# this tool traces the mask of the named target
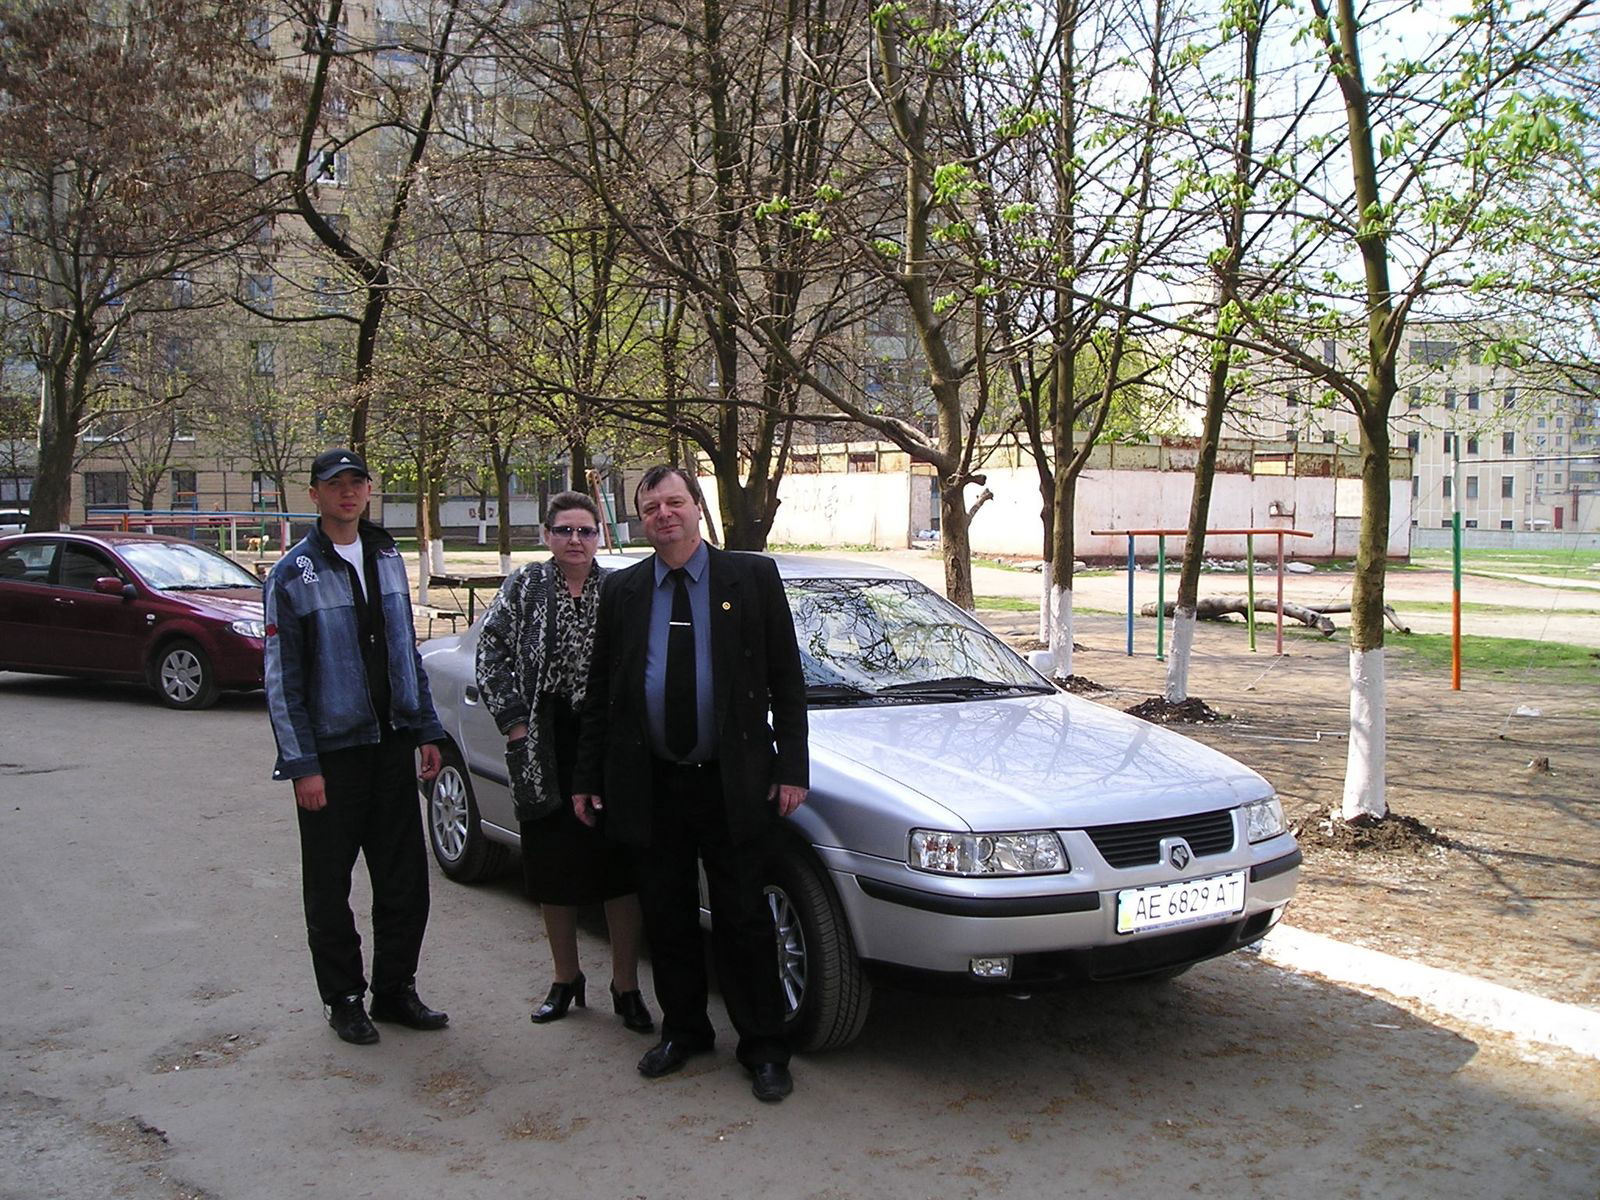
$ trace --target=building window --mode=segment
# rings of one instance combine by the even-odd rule
[[[333,278],[319,276],[314,279],[315,302],[318,313],[326,315],[343,311],[338,286]]]
[[[1545,417],[1542,416],[1537,418],[1536,425],[1538,429],[1545,429],[1547,426],[1547,421]]]
[[[1407,434],[1407,449],[1414,453],[1418,452],[1420,448],[1420,433],[1416,431],[1412,431]]]
[[[1505,499],[1511,499],[1514,495],[1514,477],[1510,475],[1503,475],[1501,478],[1501,497]]]
[[[1447,518],[1440,522],[1440,527],[1447,529],[1453,528],[1453,521]]]
[[[1475,519],[1464,519],[1464,528],[1478,528],[1478,521]]]
[[[1516,389],[1513,387],[1509,387],[1504,390],[1502,402],[1502,407],[1507,410],[1514,408],[1516,401]]]
[[[1413,475],[1411,482],[1411,494],[1414,499],[1420,497],[1420,477]]]
[[[1502,453],[1507,454],[1512,454],[1515,450],[1515,434],[1512,432],[1504,432],[1502,438]]]
[[[1559,430],[1564,428],[1564,417],[1559,415],[1554,418],[1554,425],[1555,429]]]
[[[1414,409],[1420,407],[1421,402],[1422,390],[1419,386],[1412,386],[1409,390],[1408,409]]]
[[[1446,388],[1444,392],[1444,407],[1448,410],[1454,410],[1456,406],[1456,394],[1455,389],[1450,388]]]
[[[349,157],[346,152],[332,149],[325,149],[313,155],[309,168],[312,177],[311,182],[317,185],[340,187],[347,186],[350,180]]]
[[[1409,344],[1409,358],[1411,363],[1432,366],[1447,362],[1455,357],[1457,349],[1456,343],[1444,340],[1430,340],[1416,339]]]
[[[172,302],[175,307],[191,307],[194,302],[194,283],[192,273],[185,271],[177,271],[171,277]]]
[[[1478,476],[1469,476],[1465,478],[1465,498],[1470,500],[1478,498]]]
[[[1450,433],[1446,433],[1443,437],[1443,450],[1446,455],[1452,454],[1454,450],[1454,435]]]
[[[1563,484],[1563,474],[1559,472],[1553,474],[1552,481],[1553,487],[1561,487]]]
[[[1335,434],[1333,430],[1325,428],[1322,432],[1322,441],[1326,444],[1332,444],[1335,440]]]
[[[1445,475],[1442,479],[1442,495],[1447,498],[1451,497],[1453,493],[1453,481],[1451,476]]]
[[[1467,408],[1470,410],[1478,410],[1480,407],[1480,394],[1478,390],[1469,390],[1467,394]]]
[[[1500,522],[1500,528],[1503,530],[1511,530],[1515,527],[1513,521],[1509,519],[1502,519]]]
[[[1331,367],[1337,364],[1336,342],[1330,338],[1324,338],[1322,342],[1322,360],[1323,364]]]
[[[279,509],[277,488],[269,474],[255,470],[252,474],[251,487],[251,500],[252,508],[259,511],[271,511]]]
[[[113,471],[96,471],[84,473],[85,503],[88,508],[115,508],[124,509],[128,508],[129,478],[127,472]]]
[[[863,452],[850,452],[848,456],[847,473],[863,473],[877,471],[877,455],[873,450]]]
[[[1287,407],[1291,408],[1295,408],[1299,406],[1299,398],[1297,389],[1290,389],[1287,394]]]
[[[252,365],[254,374],[260,377],[272,377],[276,375],[275,356],[275,343],[268,341],[251,342]]]
[[[1477,436],[1472,436],[1467,439],[1466,452],[1469,455],[1474,456],[1479,454],[1479,445]]]
[[[268,314],[273,313],[274,281],[272,275],[255,274],[248,276],[246,283],[246,301],[257,311]]]
[[[174,469],[171,474],[172,501],[170,506],[174,509],[186,509],[193,510],[198,508],[197,485],[197,472],[191,469]]]

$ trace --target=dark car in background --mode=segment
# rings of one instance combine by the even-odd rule
[[[0,670],[146,682],[169,707],[194,710],[212,705],[221,690],[249,690],[263,687],[263,586],[249,571],[213,549],[181,538],[124,532],[58,532],[0,536]]]

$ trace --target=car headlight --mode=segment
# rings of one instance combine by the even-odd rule
[[[1070,866],[1060,838],[1052,831],[1033,831],[998,833],[968,833],[915,829],[910,834],[908,862],[915,869],[946,874],[970,876],[1067,872]]]
[[[1248,843],[1256,843],[1282,834],[1287,828],[1285,816],[1279,800],[1275,796],[1246,804],[1241,807]]]
[[[265,638],[265,626],[263,620],[246,618],[233,621],[230,625],[231,630],[241,636],[261,640]]]

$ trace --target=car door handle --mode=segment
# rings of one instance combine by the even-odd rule
[[[70,606],[75,604],[75,600],[70,597],[52,597],[54,603],[58,605],[63,605]]]
[[[480,692],[478,687],[473,685],[468,685],[464,688],[463,695],[466,703],[475,705],[480,702]]]

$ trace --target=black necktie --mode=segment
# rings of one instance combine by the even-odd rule
[[[697,674],[693,620],[685,568],[669,570],[674,588],[667,644],[664,692],[665,741],[667,750],[678,759],[684,759],[692,752],[698,740],[697,719]]]

